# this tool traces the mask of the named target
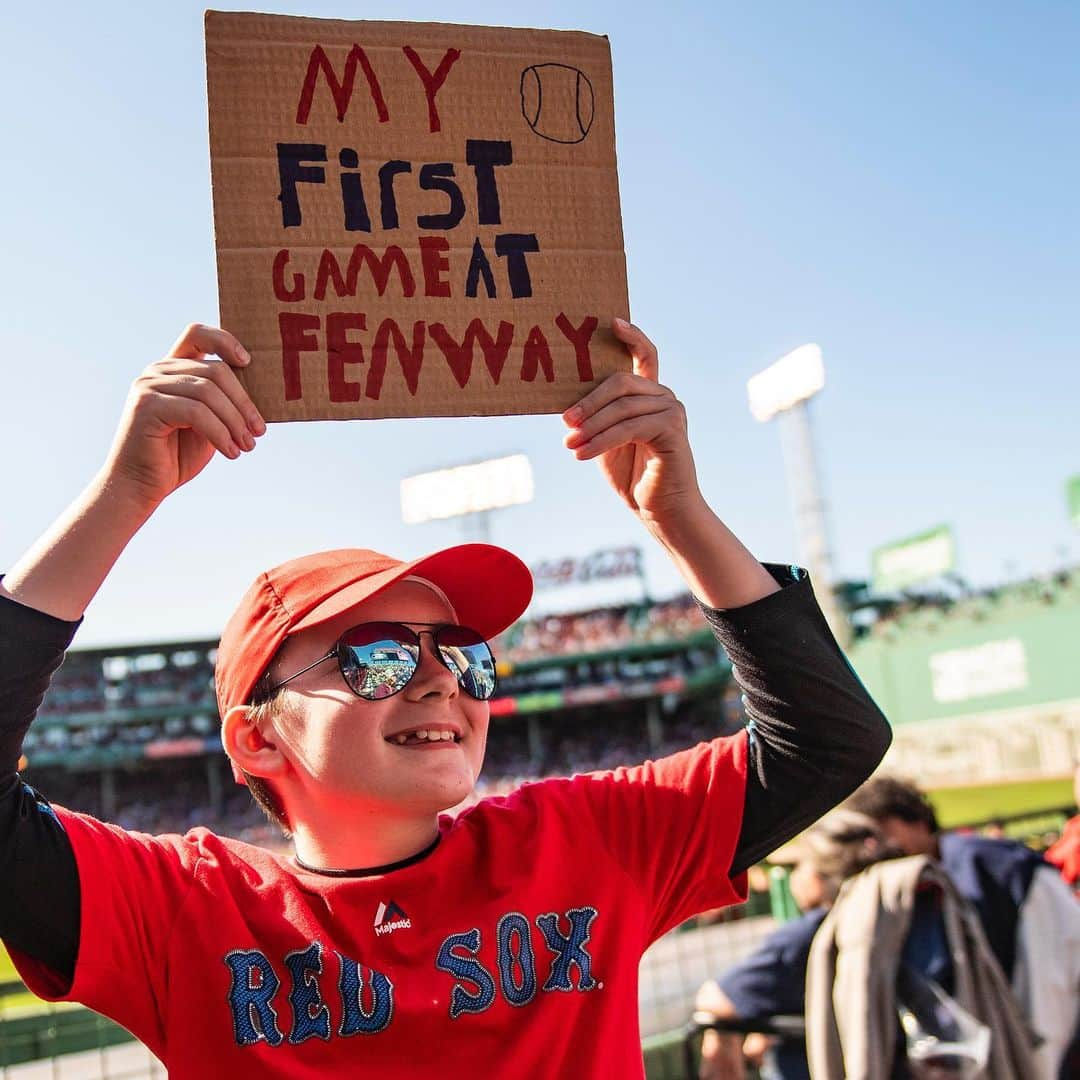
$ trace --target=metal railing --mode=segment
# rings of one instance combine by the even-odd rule
[[[146,1080],[166,1077],[165,1069],[142,1044],[135,1041],[129,1032],[113,1022],[81,1006],[46,1003],[32,997],[19,980],[0,983],[0,1076],[7,1080]]]

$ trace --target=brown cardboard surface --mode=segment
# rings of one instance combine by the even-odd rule
[[[629,317],[616,165],[611,61],[607,39],[583,33],[415,23],[343,21],[209,11],[205,19],[212,174],[221,320],[251,351],[254,363],[240,375],[267,420],[562,412],[608,374],[631,364],[610,330],[611,316]]]

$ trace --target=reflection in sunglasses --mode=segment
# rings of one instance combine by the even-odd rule
[[[390,623],[370,623],[355,627],[342,636],[339,643],[342,673],[351,689],[360,696],[370,700],[380,700],[399,692],[414,675],[420,662],[421,635],[407,625]],[[486,642],[475,632],[462,627],[445,625],[426,632],[432,635],[440,661],[454,674],[460,686],[471,696],[479,700],[487,700],[495,691],[494,659]]]

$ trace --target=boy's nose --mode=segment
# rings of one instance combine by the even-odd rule
[[[421,641],[417,669],[407,688],[415,691],[419,697],[432,693],[441,693],[451,697],[456,695],[458,688],[458,680],[442,659],[438,651],[433,630],[422,630],[417,633]]]

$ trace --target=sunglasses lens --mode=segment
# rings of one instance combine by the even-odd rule
[[[413,675],[418,664],[419,646],[417,639],[409,640],[407,629],[396,623],[368,623],[355,628],[342,637],[339,643],[342,674],[355,694],[369,700],[377,700],[391,696],[401,690]]]
[[[477,632],[464,627],[449,626],[440,628],[437,635],[439,651],[444,663],[455,675],[464,691],[477,700],[487,700],[493,695],[496,685],[495,661],[487,642]]]
[[[354,693],[368,700],[381,700],[402,690],[413,675],[419,662],[419,638],[411,628],[393,622],[373,622],[360,625],[347,632],[339,641],[339,662],[343,676]],[[446,626],[438,629],[437,638],[439,653],[445,666],[454,674],[463,690],[476,700],[489,700],[496,687],[495,662],[487,642],[476,632],[465,627]]]

